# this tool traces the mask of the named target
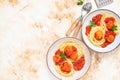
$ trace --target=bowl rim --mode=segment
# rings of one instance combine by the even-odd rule
[[[87,48],[89,56],[89,60],[90,60],[88,68],[84,74],[84,75],[83,75],[79,78],[76,79],[80,79],[88,72],[91,64],[91,58],[90,51],[86,44],[84,42],[77,38],[73,37],[63,37],[61,38],[60,38],[53,42],[50,46],[47,52],[46,57],[46,64],[48,69],[51,74],[52,72],[52,75],[56,78],[61,80],[61,78],[60,78],[53,73],[50,68],[48,62],[48,54],[51,47],[58,41],[66,38],[71,39],[77,40],[81,42],[83,44],[85,44],[83,45]]]
[[[120,16],[116,13],[114,11],[107,9],[99,9],[92,11],[85,16],[82,22],[83,25],[89,15],[93,14],[94,12],[101,11],[106,11],[110,12],[114,14],[120,19]],[[115,48],[108,51],[100,51],[93,49],[90,47],[88,45],[85,41],[83,37],[83,31],[81,31],[82,37],[84,44],[86,44],[87,47],[96,52],[102,53],[106,53],[111,52],[111,51],[116,49],[120,44],[120,41],[119,43]],[[83,27],[82,25],[82,27],[81,30]]]

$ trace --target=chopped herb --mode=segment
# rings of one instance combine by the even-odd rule
[[[83,4],[83,0],[78,0],[77,5],[82,5]]]
[[[117,26],[113,26],[112,28],[112,32],[113,31],[117,30]]]
[[[95,22],[91,21],[90,22],[90,27],[91,27],[95,26]]]
[[[65,58],[66,57],[65,53],[62,53],[60,54],[61,58]]]

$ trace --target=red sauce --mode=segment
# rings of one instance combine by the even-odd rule
[[[86,25],[86,30],[85,34],[88,36],[90,34],[91,28],[89,25],[87,27]]]
[[[56,65],[59,65],[64,61],[66,60],[60,57],[62,56],[60,56],[62,52],[58,49],[55,53],[55,55],[53,57],[53,61],[54,61]]]
[[[106,31],[104,38],[105,38],[105,42],[100,46],[104,48],[105,48],[105,47],[114,41],[116,33],[112,31]]]
[[[107,29],[111,30],[114,25],[115,19],[114,17],[107,17],[107,19],[106,17],[104,21],[106,24]]]
[[[100,25],[100,21],[102,17],[102,14],[99,14],[95,16],[92,18],[93,23],[94,21],[96,25],[99,26]]]
[[[113,17],[109,17],[105,18],[104,22],[107,23],[110,21],[115,22],[115,18]]]
[[[75,62],[73,62],[74,69],[77,71],[80,70],[84,67],[85,61],[84,55],[82,56],[80,56],[82,57]]]

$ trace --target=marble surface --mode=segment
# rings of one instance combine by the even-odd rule
[[[0,0],[0,80],[57,80],[49,71],[46,64],[46,57],[47,51],[51,44],[56,40],[60,38],[65,37],[65,34],[67,30],[74,21],[76,18],[80,16],[81,8],[81,6],[76,5],[77,1],[78,0]],[[78,80],[120,80],[120,47],[119,45],[116,49],[108,53],[98,53],[93,51],[89,49],[90,50],[91,60],[91,64],[89,69],[87,73],[81,78]],[[120,15],[120,0],[114,0],[114,2],[110,5],[103,7],[103,9],[108,9],[113,11]],[[93,8],[92,6],[92,11],[97,9],[94,0],[84,0],[85,3],[90,1],[91,3],[92,1]]]

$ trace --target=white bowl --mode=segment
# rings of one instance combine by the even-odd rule
[[[105,13],[113,15],[117,20],[118,22],[118,26],[119,24],[118,28],[120,29],[120,17],[114,12],[109,10],[103,9],[99,9],[97,10],[96,10],[92,12],[87,15],[83,22],[82,29],[82,36],[84,41],[88,47],[95,51],[100,52],[107,52],[111,51],[117,47],[120,43],[120,31],[119,33],[116,37],[114,41],[115,42],[113,42],[106,47],[105,48],[99,47],[96,46],[91,43],[88,39],[85,33],[86,29],[86,27],[89,23],[89,22],[92,18],[94,16],[98,14]]]
[[[47,64],[48,68],[53,75],[57,78],[63,80],[75,80],[81,77],[87,72],[90,65],[90,54],[87,47],[85,46],[83,42],[82,43],[79,39],[67,37],[65,38],[63,38],[59,39],[52,44],[48,51],[46,59]],[[59,45],[65,42],[65,41],[69,41],[67,40],[73,40],[80,44],[83,48],[84,52],[85,60],[85,64],[83,68],[79,71],[76,71],[73,75],[69,77],[65,77],[61,75],[56,71],[54,67],[55,67],[54,60],[53,62],[53,57],[57,49],[59,49]]]

